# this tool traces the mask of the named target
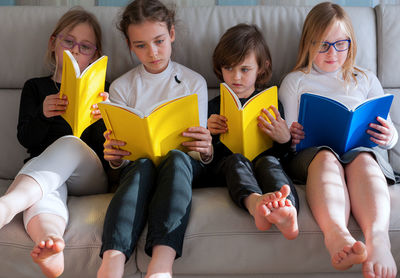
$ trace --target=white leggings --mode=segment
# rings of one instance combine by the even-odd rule
[[[68,135],[60,138],[52,144],[40,155],[27,162],[17,175],[23,174],[31,177],[40,185],[43,194],[40,200],[24,211],[23,215],[25,230],[29,222],[35,215],[46,213],[61,216],[68,224],[67,194],[77,196],[95,194],[106,193],[108,188],[107,177],[100,160],[96,154],[87,144],[77,137]]]

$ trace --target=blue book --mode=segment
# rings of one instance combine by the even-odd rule
[[[366,133],[370,123],[380,123],[376,120],[377,116],[387,119],[391,104],[393,100],[393,95],[385,95],[378,97],[368,99],[353,109],[350,109],[341,103],[335,100],[326,97],[308,93],[306,93],[301,96],[298,122],[304,127],[305,137],[297,146],[295,150],[299,151],[314,146],[318,146],[325,145],[329,146],[340,155],[356,147],[362,146],[369,147],[374,147],[378,145],[370,140],[370,135]]]

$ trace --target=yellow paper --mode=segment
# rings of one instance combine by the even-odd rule
[[[120,148],[130,152],[132,154],[123,158],[133,161],[139,158],[149,158],[157,165],[161,160],[170,150],[175,149],[184,150],[181,143],[192,139],[181,136],[189,127],[199,126],[198,99],[196,93],[186,96],[167,101],[155,107],[149,115],[145,115],[136,109],[107,102],[102,102],[98,104],[107,129],[112,131],[112,138],[128,143]]]
[[[250,160],[252,160],[262,152],[272,147],[273,143],[272,139],[264,133],[261,130],[258,126],[257,116],[264,115],[261,110],[264,108],[268,110],[273,116],[275,114],[268,108],[272,105],[278,108],[277,86],[274,86],[264,90],[250,99],[242,106],[236,94],[229,88],[227,84],[222,83],[220,87],[221,104],[220,109],[220,113],[227,118],[228,132],[220,135],[221,142],[227,146],[233,153],[240,153]]]
[[[81,75],[78,64],[72,54],[67,49],[63,54],[63,70],[60,93],[60,98],[65,94],[68,98],[68,105],[66,111],[62,116],[70,125],[75,136],[80,137],[84,130],[90,125],[96,121],[91,114],[91,109],[92,105],[102,101],[102,97],[99,96],[99,93],[103,92],[104,88],[107,62],[107,56],[102,56],[86,68]]]

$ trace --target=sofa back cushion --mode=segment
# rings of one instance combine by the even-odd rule
[[[212,53],[218,41],[225,30],[232,26],[242,22],[256,24],[264,35],[271,51],[273,70],[273,75],[269,85],[279,85],[285,75],[293,68],[296,59],[298,43],[305,18],[311,7],[281,6],[258,6],[250,7],[230,6],[218,6],[216,7],[203,7],[177,8],[177,38],[174,44],[173,59],[178,62],[200,73],[206,78],[210,91],[209,98],[214,97],[218,92],[217,88],[220,81],[215,77],[212,68]],[[27,79],[51,74],[44,62],[49,37],[58,19],[69,9],[65,7],[39,7],[13,6],[0,8],[0,36],[2,44],[2,50],[0,54],[0,90],[9,89],[15,89],[0,94],[0,103],[6,107],[0,111],[0,117],[3,129],[8,134],[1,137],[0,151],[3,155],[17,149],[17,154],[11,160],[5,159],[0,160],[0,178],[13,178],[22,165],[22,160],[26,155],[18,145],[16,137],[16,125],[19,106],[19,97],[21,88]],[[109,62],[107,72],[107,78],[110,82],[139,63],[129,52],[125,39],[116,28],[122,8],[116,7],[93,7],[88,9],[97,16],[103,31],[104,54],[109,56]],[[373,8],[358,8],[346,7],[355,28],[358,44],[357,64],[376,73],[377,69],[376,30],[375,12]],[[11,97],[7,94],[16,93]]]

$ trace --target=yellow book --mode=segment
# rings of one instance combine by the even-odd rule
[[[77,62],[69,50],[65,50],[63,54],[63,69],[60,93],[60,99],[65,94],[68,98],[68,105],[66,111],[62,116],[70,125],[75,136],[80,137],[84,130],[90,125],[96,121],[91,114],[91,106],[103,100],[98,94],[104,91],[105,77],[108,57],[104,55],[91,64],[81,73]]]
[[[191,95],[180,97],[155,105],[153,109],[149,109],[150,113],[146,114],[134,108],[111,103],[106,101],[98,104],[100,110],[107,129],[112,131],[112,138],[128,143],[120,148],[130,152],[132,154],[123,158],[133,161],[139,158],[150,158],[157,165],[160,161],[170,150],[175,149],[184,150],[181,143],[185,141],[190,141],[191,139],[182,136],[182,133],[190,127],[199,126],[198,98],[196,93]]]
[[[220,141],[234,153],[240,153],[250,160],[252,160],[262,152],[273,146],[273,140],[259,129],[257,117],[263,115],[265,119],[267,117],[262,113],[262,109],[265,108],[273,115],[275,114],[268,108],[272,105],[278,108],[277,86],[274,86],[266,89],[251,98],[242,106],[238,97],[230,87],[225,83],[220,84],[220,95],[221,99],[220,106],[220,114],[227,118],[228,132],[220,135]]]

